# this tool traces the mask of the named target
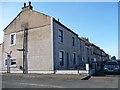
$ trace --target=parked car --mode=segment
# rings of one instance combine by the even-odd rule
[[[117,60],[117,61],[119,65],[120,68],[120,60]]]
[[[120,67],[117,61],[107,61],[104,66],[104,73],[113,73],[118,74],[120,71]]]

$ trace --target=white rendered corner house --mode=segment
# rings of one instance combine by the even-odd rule
[[[14,19],[4,30],[4,43],[0,46],[2,46],[2,57],[0,57],[2,61],[2,67],[5,72],[6,70],[6,53],[4,52],[8,52],[12,51],[11,56],[11,61],[10,59],[11,65],[11,72],[28,73],[55,73],[56,70],[77,70],[85,66],[82,64],[84,64],[88,63],[88,59],[92,64],[92,59],[99,56],[93,55],[94,54],[88,55],[89,54],[95,52],[94,48],[89,47],[93,44],[86,44],[86,42],[77,36],[79,35],[77,34],[64,25],[58,20],[48,15],[35,11],[31,5],[31,1],[26,7],[26,2],[22,8],[22,10]]]

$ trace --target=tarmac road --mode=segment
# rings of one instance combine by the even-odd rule
[[[116,76],[108,75],[110,76],[93,76],[87,80],[81,80],[81,76],[79,75],[54,75],[56,74],[52,75],[47,75],[31,74],[25,74],[27,75],[19,74],[3,74],[2,77],[2,87],[5,88],[118,88],[118,76],[114,75]]]

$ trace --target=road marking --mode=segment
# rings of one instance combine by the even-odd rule
[[[54,88],[65,88],[65,87],[53,85],[50,85],[40,84],[28,83],[20,83],[18,84],[26,85],[39,86],[46,87],[48,87],[51,88],[49,87]]]
[[[22,83],[18,82],[16,83],[12,82],[11,84],[16,85],[25,85],[38,86],[46,88],[46,87],[51,88],[67,88],[65,87],[55,85],[51,85],[41,84],[29,83],[24,83],[20,82]],[[8,81],[3,81],[5,82],[1,82],[4,83],[8,83]]]

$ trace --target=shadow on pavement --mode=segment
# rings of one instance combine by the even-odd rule
[[[91,76],[100,76],[98,77],[102,76],[103,78],[103,76],[112,75],[117,75],[115,76],[120,75],[120,73],[115,74],[117,73],[104,73],[103,69],[102,69],[98,71]]]
[[[91,76],[106,76],[106,75],[103,71],[103,69],[102,69],[98,71]]]
[[[87,77],[80,79],[82,80],[86,80],[90,79],[91,76],[87,76]]]

